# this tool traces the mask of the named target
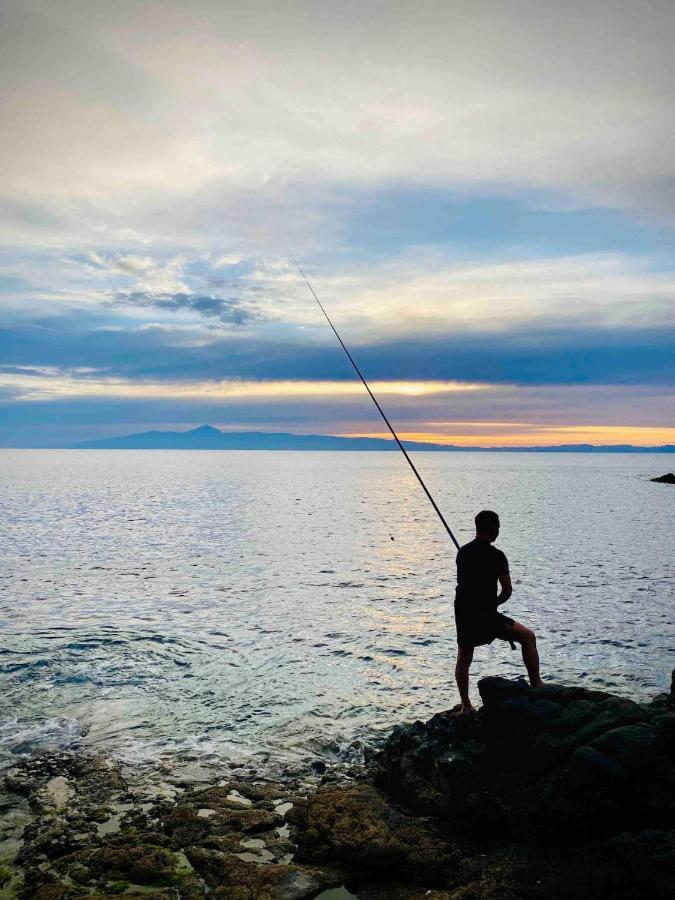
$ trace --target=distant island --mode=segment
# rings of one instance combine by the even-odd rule
[[[311,434],[296,434],[281,432],[226,432],[209,425],[205,425],[186,431],[150,431],[122,436],[61,445],[61,449],[118,449],[177,450],[181,449],[198,450],[264,450],[375,451],[396,451],[397,447],[394,441],[387,439]],[[578,444],[547,446],[507,447],[466,447],[455,445],[404,441],[405,448],[418,451],[449,452],[465,451],[488,452],[553,452],[616,453],[675,452],[675,445],[645,447],[630,445],[597,446],[588,444]]]

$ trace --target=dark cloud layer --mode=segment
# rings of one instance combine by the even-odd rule
[[[447,335],[351,348],[368,378],[383,380],[452,380],[541,385],[608,384],[675,384],[675,328],[628,330],[509,332],[487,335]],[[204,381],[231,378],[275,380],[350,380],[354,374],[340,349],[333,344],[314,344],[233,336],[195,346],[194,335],[156,327],[129,331],[96,328],[73,330],[64,322],[57,341],[53,332],[29,326],[0,331],[0,361],[14,367],[49,366],[68,371],[91,368],[100,374],[143,381]],[[87,378],[88,374],[74,372],[76,377]]]

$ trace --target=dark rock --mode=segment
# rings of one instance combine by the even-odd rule
[[[179,885],[179,890],[180,900],[203,900],[206,895],[205,888],[200,878],[196,876],[189,876],[181,881]]]
[[[520,697],[528,697],[530,693],[530,689],[527,683],[521,679],[514,681],[502,677],[494,676],[488,676],[479,680],[478,685],[479,693],[485,707],[493,708],[505,700]]]
[[[656,477],[650,479],[650,481],[660,483],[675,484],[675,473],[667,473],[666,474]]]
[[[120,885],[120,889],[116,892],[102,893],[98,893],[91,895],[87,895],[87,900],[119,900],[120,896],[127,897],[135,897],[141,900],[175,900],[176,895],[173,890],[141,891],[131,890],[127,890],[126,886]]]
[[[485,705],[478,715],[462,722],[451,713],[434,716],[429,722],[396,728],[375,761],[377,783],[394,799],[420,813],[440,818],[454,835],[472,835],[477,840],[503,842],[517,835],[539,844],[562,842],[571,846],[632,828],[663,827],[673,809],[675,715],[669,705],[640,704],[602,692],[562,686],[531,689],[522,681],[486,677],[478,684]]]
[[[171,811],[164,820],[163,824],[165,831],[175,839],[175,843],[179,847],[198,844],[210,833],[209,819],[200,816],[192,809],[179,807]]]
[[[232,854],[195,847],[186,849],[186,854],[191,863],[213,890],[208,896],[215,898],[243,900],[299,900],[316,896],[322,889],[342,883],[339,875],[315,868],[292,865],[260,865],[242,860]]]
[[[322,790],[311,796],[295,820],[300,826],[297,855],[299,860],[322,864],[333,862],[355,866],[360,870],[395,873],[407,880],[423,870],[430,883],[442,886],[455,881],[459,859],[458,854],[442,840],[430,824],[404,814],[386,802],[379,792],[368,784]]]
[[[599,783],[608,783],[619,782],[626,778],[626,773],[617,762],[590,746],[583,746],[573,752],[567,767],[570,782],[576,787],[590,787]]]
[[[212,833],[222,833],[232,830],[254,833],[282,825],[284,821],[283,817],[273,812],[263,809],[241,809],[239,810],[221,810],[209,820],[210,827]]]
[[[92,851],[87,857],[87,865],[96,873],[144,885],[173,883],[175,877],[176,859],[171,852],[163,848],[145,845],[121,847],[105,847]]]
[[[30,894],[23,893],[24,900],[64,900],[67,896],[68,891],[65,885],[59,884],[44,884],[35,887]]]
[[[601,898],[608,897],[623,898],[627,900],[642,900],[646,898],[653,900],[665,900],[673,897],[673,875],[675,871],[675,831],[644,830],[616,835],[602,844],[596,855],[590,879],[590,889],[592,896]]]
[[[563,736],[570,734],[576,731],[586,724],[597,715],[597,706],[591,700],[578,699],[571,702],[563,708],[561,714],[556,722],[552,727],[553,733]]]
[[[591,745],[594,749],[616,761],[625,771],[632,772],[650,765],[655,759],[658,745],[658,734],[646,724],[637,723],[620,727],[609,731],[594,740]]]

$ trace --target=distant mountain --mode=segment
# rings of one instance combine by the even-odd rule
[[[393,440],[357,437],[352,438],[329,435],[301,435],[289,433],[247,432],[225,432],[208,425],[183,432],[167,431],[150,431],[112,438],[94,440],[68,445],[72,449],[155,449],[226,450],[309,450],[394,451],[398,448]],[[506,451],[511,452],[616,452],[633,453],[656,452],[675,452],[675,445],[644,447],[629,445],[597,446],[588,444],[562,445],[543,447],[479,447],[469,448],[453,445],[405,441],[406,448],[422,451],[447,452],[473,450],[480,452]]]

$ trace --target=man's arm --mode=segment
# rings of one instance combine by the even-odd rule
[[[509,570],[507,569],[498,575],[498,579],[501,589],[497,599],[497,605],[500,605],[506,602],[512,594],[512,585]]]

